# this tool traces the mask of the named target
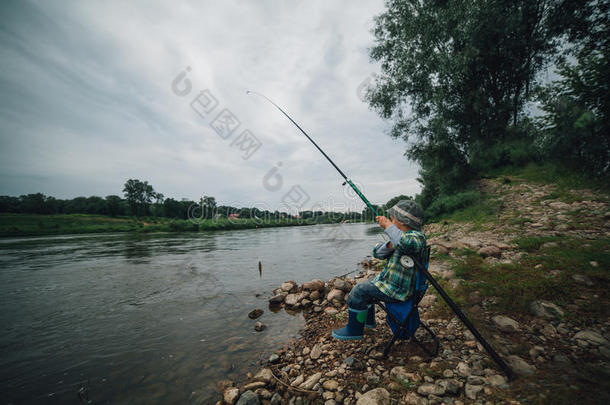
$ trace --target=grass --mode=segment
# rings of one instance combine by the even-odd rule
[[[464,279],[465,283],[453,293],[459,298],[463,297],[467,291],[479,290],[482,296],[495,297],[493,309],[504,312],[527,312],[530,302],[540,299],[545,299],[565,307],[573,304],[584,296],[597,296],[595,305],[580,304],[575,317],[586,315],[591,316],[600,315],[610,297],[608,290],[610,283],[610,274],[607,270],[610,266],[610,239],[591,240],[585,243],[581,240],[574,238],[540,237],[523,237],[513,240],[521,249],[529,253],[519,263],[501,264],[490,264],[476,254],[467,254],[464,260],[455,260],[452,265],[457,277]],[[575,274],[583,274],[594,282],[592,287],[586,287],[575,282],[571,277]],[[556,246],[543,247],[546,242],[556,242]],[[590,263],[596,261],[597,267]]]
[[[493,175],[499,177],[510,177],[515,176],[529,182],[544,184],[552,184],[557,185],[559,196],[563,195],[569,198],[572,198],[567,190],[574,189],[572,190],[590,189],[600,191],[607,193],[610,192],[610,183],[607,178],[594,178],[580,174],[572,170],[565,169],[549,163],[543,164],[531,163],[523,167],[505,167],[498,170],[494,171]]]
[[[88,233],[119,232],[188,232],[243,229],[305,225],[310,225],[314,222],[292,219],[265,220],[245,219],[237,219],[233,220],[223,219],[214,220],[208,219],[196,222],[163,218],[112,217],[97,215],[73,214],[41,215],[28,214],[0,214],[0,237],[52,235]]]

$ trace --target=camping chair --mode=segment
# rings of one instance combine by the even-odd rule
[[[399,339],[404,340],[412,340],[419,346],[432,358],[438,354],[439,346],[439,342],[437,337],[427,325],[419,318],[418,305],[425,294],[428,287],[428,282],[420,269],[428,269],[430,253],[430,247],[426,247],[423,257],[424,260],[423,264],[415,258],[411,256],[414,262],[416,271],[415,291],[413,297],[404,302],[396,303],[377,303],[386,314],[386,321],[393,332],[393,336],[384,351],[384,357],[387,357],[395,341]],[[421,342],[415,336],[415,331],[421,326],[433,338],[434,346],[431,351]]]

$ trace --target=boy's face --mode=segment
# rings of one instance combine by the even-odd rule
[[[402,230],[406,228],[406,229],[410,229],[408,226],[401,222],[396,219],[395,217],[391,216],[390,217],[390,218],[393,224],[398,228]]]

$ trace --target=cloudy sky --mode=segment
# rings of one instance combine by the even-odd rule
[[[373,17],[383,10],[383,1],[139,1],[1,1],[0,6],[0,90],[1,172],[0,195],[16,195],[38,192],[62,198],[96,195],[120,194],[125,181],[130,178],[146,180],[167,197],[197,199],[202,195],[213,195],[220,203],[238,206],[264,205],[273,208],[295,201],[304,208],[321,205],[341,210],[363,208],[342,186],[340,176],[300,132],[265,99],[244,93],[249,89],[261,92],[280,105],[310,134],[348,176],[360,184],[371,201],[382,204],[395,195],[418,193],[417,167],[403,156],[405,144],[386,135],[388,126],[359,98],[358,87],[379,68],[369,61],[368,50],[372,44]]]

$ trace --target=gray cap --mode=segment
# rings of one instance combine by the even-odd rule
[[[401,200],[387,211],[389,215],[395,217],[399,222],[403,223],[413,229],[417,230],[421,230],[423,223],[424,212],[420,205],[412,200]]]

